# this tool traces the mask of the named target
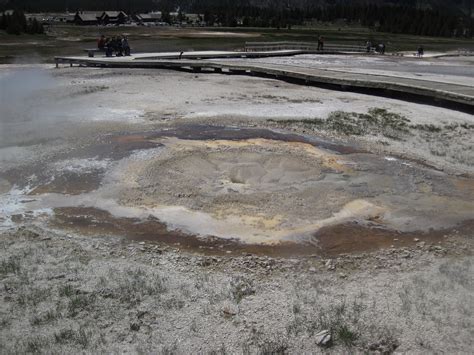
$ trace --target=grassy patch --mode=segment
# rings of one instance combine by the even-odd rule
[[[405,117],[401,115],[387,111],[386,109],[376,108],[370,108],[367,114],[348,113],[346,112],[337,111],[330,114],[326,122],[327,127],[334,131],[348,135],[382,134],[384,136],[395,139],[400,139],[403,135],[408,133],[408,126],[409,120]]]
[[[429,124],[422,124],[410,125],[409,128],[417,130],[422,132],[433,133],[439,133],[445,131],[467,130],[468,131],[474,129],[474,124],[470,124],[465,122],[460,124],[456,123],[452,123],[443,125],[443,126],[439,125]]]
[[[350,329],[347,325],[343,324],[341,324],[335,329],[335,333],[336,339],[346,346],[351,346],[354,344],[358,337],[357,333],[356,333]]]
[[[400,289],[398,293],[401,304],[401,310],[406,317],[423,320],[428,320],[440,326],[445,326],[445,323],[455,324],[460,333],[466,329],[472,329],[473,323],[473,304],[472,297],[465,296],[474,284],[472,276],[472,264],[470,260],[465,260],[461,262],[448,261],[440,265],[436,274],[432,275],[419,275],[412,277],[410,281],[403,285]],[[451,297],[452,294],[459,294],[464,295],[461,297]]]
[[[371,330],[366,322],[367,318],[367,314],[371,312],[370,306],[362,301],[364,296],[361,294],[360,299],[355,299],[351,301],[347,301],[343,299],[326,306],[321,306],[315,305],[316,300],[311,298],[305,299],[298,298],[302,304],[298,306],[296,312],[293,308],[293,320],[287,324],[286,328],[288,337],[298,337],[304,334],[309,337],[313,337],[321,331],[326,330],[331,334],[331,345],[340,345],[348,348],[367,349],[372,345],[377,349],[385,349],[385,345],[395,346],[392,350],[398,346],[396,340],[390,331],[375,327]],[[388,334],[393,338],[385,335]]]
[[[21,267],[17,257],[10,257],[10,258],[6,260],[2,260],[0,264],[0,276],[4,276],[11,273],[18,274],[20,271]]]
[[[472,275],[472,264],[470,260],[463,261],[465,262],[455,264],[451,263],[445,263],[439,266],[439,270],[440,274],[447,278],[452,284],[459,285],[465,288],[470,288],[474,286],[474,281]]]
[[[6,318],[1,318],[0,321],[0,329],[6,328],[7,327],[11,324],[11,320],[10,319],[5,317]]]
[[[91,294],[92,295],[84,294],[79,294],[70,298],[67,309],[68,311],[68,315],[69,317],[73,317],[77,316],[80,312],[85,310],[89,310],[94,303],[95,301],[95,295]]]
[[[423,131],[432,132],[432,133],[437,132],[441,132],[443,128],[439,126],[436,126],[432,124],[418,124],[416,125],[411,125],[410,128],[411,128]],[[451,129],[451,126],[450,127]]]
[[[232,298],[236,303],[240,303],[244,297],[255,294],[255,290],[253,285],[251,281],[246,279],[242,277],[233,277],[230,282],[230,293]]]
[[[380,134],[386,137],[399,140],[409,133],[409,119],[399,114],[393,113],[381,108],[372,108],[365,114],[361,114],[353,112],[336,111],[331,113],[326,120],[316,118],[312,119],[292,120],[267,120],[270,122],[274,122],[284,126],[301,126],[301,127],[315,130],[320,129],[331,131],[350,136],[355,135],[357,136],[371,134]]]
[[[246,342],[242,344],[242,354],[259,354],[263,355],[278,354],[287,354],[289,346],[289,342],[287,338],[283,335],[277,336],[279,335],[274,334],[270,336],[265,334],[260,330],[256,328],[252,328],[252,335]],[[251,344],[255,344],[256,349],[252,349]]]
[[[74,344],[78,345],[84,349],[86,349],[90,344],[93,333],[81,327],[77,331],[70,329],[63,329],[57,333],[54,334],[54,339],[57,344]]]
[[[279,341],[272,340],[268,340],[259,345],[257,353],[263,355],[275,355],[284,354],[286,353],[289,346],[284,340],[277,340]]]
[[[44,348],[46,348],[50,346],[50,341],[47,339],[42,337],[36,336],[38,337],[33,337],[28,339],[24,342],[25,352],[28,353],[42,353],[44,352]]]
[[[468,130],[473,130],[474,128],[474,124],[463,123],[459,125],[461,126],[459,127],[463,127],[461,128]]]
[[[96,85],[94,86],[87,86],[77,92],[70,95],[72,97],[84,95],[91,94],[108,90],[109,88],[108,86],[100,85]]]
[[[185,305],[185,301],[181,300],[174,297],[172,298],[170,298],[163,301],[162,304],[165,309],[173,309],[178,310],[182,309]]]
[[[18,304],[22,306],[27,306],[27,305],[36,307],[39,304],[49,299],[51,295],[51,290],[48,288],[31,288],[23,287],[19,292],[17,300]]]
[[[318,315],[318,319],[313,324],[313,331],[327,329],[331,332],[335,343],[339,343],[349,347],[354,345],[358,338],[358,333],[352,329],[357,327],[361,314],[364,308],[360,303],[354,301],[352,304],[347,304],[344,299],[343,301],[326,309],[321,310]]]
[[[59,296],[62,297],[72,297],[72,296],[77,294],[78,292],[72,285],[66,284],[68,285],[63,285],[59,287],[58,292]]]
[[[58,311],[50,310],[46,312],[41,314],[35,315],[30,319],[30,324],[34,326],[37,326],[46,324],[51,323],[55,321],[62,316],[61,315]]]
[[[101,280],[100,283],[105,292],[104,291],[103,297],[108,297],[119,300],[120,302],[125,303],[128,308],[141,303],[144,297],[165,294],[168,290],[168,278],[162,275],[153,273],[148,273],[139,268],[117,272],[116,270],[110,270],[110,280]]]

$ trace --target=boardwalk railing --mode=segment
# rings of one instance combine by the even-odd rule
[[[311,42],[292,42],[288,41],[286,42],[245,42],[245,52],[260,51],[292,50],[313,51],[318,51],[318,47],[317,43]],[[332,52],[366,52],[366,47],[361,45],[353,45],[331,44],[325,44],[323,51]]]

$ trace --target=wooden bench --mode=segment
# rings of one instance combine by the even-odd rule
[[[94,48],[90,49],[84,49],[82,50],[88,53],[88,57],[94,57],[95,53],[98,52],[104,52],[105,54],[105,51],[103,51],[97,48]]]

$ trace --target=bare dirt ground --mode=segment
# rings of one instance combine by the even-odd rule
[[[456,111],[383,98],[304,87],[267,79],[161,71],[34,67],[14,65],[1,67],[0,180],[0,293],[1,352],[261,353],[378,352],[471,352],[473,295],[472,244],[474,187],[473,116]],[[330,342],[324,344],[324,330],[330,335]]]

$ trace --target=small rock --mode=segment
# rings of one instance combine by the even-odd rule
[[[430,248],[430,251],[438,252],[442,252],[445,250],[440,246],[436,245],[432,245]]]
[[[27,238],[36,238],[40,235],[39,234],[33,231],[27,229],[23,227],[19,228],[19,230],[21,235]]]
[[[137,318],[140,319],[144,317],[148,312],[146,311],[138,311],[137,314]]]
[[[414,238],[415,243],[416,242],[419,242],[419,238]]]
[[[140,325],[137,323],[131,323],[130,325],[130,329],[133,331],[139,331],[140,329]]]
[[[400,256],[403,258],[411,258],[411,253],[407,251],[406,251]]]
[[[142,242],[137,243],[140,245],[145,245],[145,242],[142,241]]]
[[[316,344],[319,346],[324,346],[322,347],[328,346],[331,344],[332,338],[331,340],[331,335],[329,330],[323,330],[315,335]]]
[[[335,266],[332,261],[332,259],[331,261],[330,259],[326,261],[325,265],[328,271],[329,270],[335,270]]]
[[[23,219],[23,215],[21,214],[14,214],[16,215],[12,215],[11,218],[12,222],[17,223],[21,222]]]
[[[314,267],[310,267],[309,270],[311,272],[316,272],[316,268]]]
[[[222,311],[225,316],[234,316],[238,314],[239,310],[237,306],[232,304],[227,304],[223,307]]]
[[[368,347],[369,350],[374,351],[378,353],[384,354],[388,354],[392,353],[396,350],[400,343],[396,340],[389,339],[391,340],[384,340],[374,343],[370,344]]]
[[[417,246],[420,248],[424,248],[426,243],[424,242],[419,242],[418,244],[417,242]]]

